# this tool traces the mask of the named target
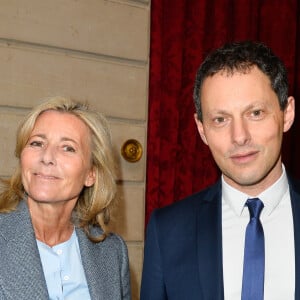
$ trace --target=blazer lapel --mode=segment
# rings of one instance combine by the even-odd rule
[[[199,274],[203,299],[208,299],[221,300],[224,298],[223,279],[222,254],[222,229],[221,206],[221,184],[220,181],[207,197],[208,201],[204,202],[199,205],[198,220],[198,230],[197,234],[198,238],[198,250]]]
[[[101,266],[101,257],[96,256],[95,253],[99,253],[95,249],[98,245],[90,241],[83,230],[79,228],[76,228],[76,232],[79,244],[81,255],[82,262],[86,277],[90,293],[91,299],[99,299],[99,295],[101,295],[105,292],[104,288],[101,284],[102,278],[106,278],[104,277],[108,275],[106,274]]]
[[[45,278],[44,278],[42,266],[39,258],[39,254],[27,206],[23,200],[18,207],[17,210],[8,214],[2,214],[0,221],[1,234],[0,235],[0,250],[2,261],[0,265],[0,285],[7,299],[31,299],[33,294],[36,299],[49,299]]]

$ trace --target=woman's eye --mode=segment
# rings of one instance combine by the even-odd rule
[[[69,152],[75,152],[75,149],[71,146],[66,145],[66,146],[63,147],[64,151]]]
[[[32,141],[28,144],[31,146],[36,147],[42,147],[43,145],[44,144],[40,141]]]

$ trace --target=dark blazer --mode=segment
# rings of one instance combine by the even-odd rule
[[[27,205],[25,201],[21,201],[16,211],[7,214],[3,213],[0,214],[0,299],[3,300],[44,300],[49,299],[47,288],[37,245],[28,209]],[[127,250],[126,246],[122,239],[116,235],[109,236],[104,242],[94,243],[89,240],[83,230],[77,228],[76,232],[78,239],[83,266],[85,273],[91,298],[99,300],[125,299],[127,300],[131,299]]]
[[[160,300],[164,299],[177,300],[220,300],[224,299],[222,256],[221,186],[221,180],[217,184],[205,190],[167,207],[154,211],[148,224],[145,248],[141,290],[141,300]],[[296,280],[295,299],[300,299],[300,184],[290,181],[290,190],[294,223],[295,247],[295,258]]]

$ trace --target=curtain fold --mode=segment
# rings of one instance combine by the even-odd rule
[[[289,73],[290,93],[296,97],[296,102],[300,95],[300,78],[297,72],[300,66],[300,38],[299,3],[295,0],[280,1],[276,0],[172,0],[151,0],[151,27],[149,101],[146,192],[146,223],[153,209],[169,204],[206,187],[217,180],[219,172],[206,145],[200,140],[194,121],[194,106],[192,96],[194,79],[197,68],[208,52],[226,42],[238,40],[252,40],[261,41],[270,46],[286,65]],[[300,178],[300,159],[296,133],[300,128],[300,113],[297,107],[296,121],[292,129],[284,138],[283,159],[288,171],[296,177]]]

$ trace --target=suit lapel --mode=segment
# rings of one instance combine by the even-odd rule
[[[223,281],[222,252],[222,230],[221,207],[221,184],[220,181],[217,185],[207,196],[208,201],[204,202],[199,205],[198,218],[198,230],[197,234],[198,238],[198,252],[199,274],[203,299],[208,299],[221,300],[224,298]]]
[[[300,299],[300,245],[300,189],[299,184],[298,184],[290,179],[290,191],[292,207],[293,216],[294,228],[294,234],[295,254],[295,299]]]

